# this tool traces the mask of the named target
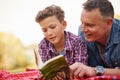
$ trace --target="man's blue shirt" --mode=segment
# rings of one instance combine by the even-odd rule
[[[80,36],[86,41],[88,56],[88,65],[91,66],[96,67],[94,66],[100,65],[107,68],[111,68],[120,67],[120,20],[116,19],[114,19],[114,22],[113,22],[109,36],[109,38],[108,38],[106,43],[104,56],[106,63],[106,64],[104,63],[101,57],[97,46],[95,42],[87,42],[84,37],[83,33],[81,31],[81,27],[79,27],[78,34]]]

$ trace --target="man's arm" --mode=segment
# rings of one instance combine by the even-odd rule
[[[120,69],[118,68],[105,68],[104,74],[102,75],[120,75]]]
[[[90,67],[81,63],[78,62],[74,63],[74,64],[70,66],[70,68],[72,71],[74,75],[74,76],[79,77],[85,77],[83,76],[89,77],[96,76],[96,72],[95,67]],[[105,68],[103,75],[120,75],[120,69],[118,68],[113,68],[115,69],[111,68]]]

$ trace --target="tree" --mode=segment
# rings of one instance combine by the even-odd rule
[[[27,52],[25,52],[25,48],[22,43],[18,38],[13,35],[9,33],[0,32],[0,68],[1,70],[4,69],[8,70],[18,68],[27,66],[30,62],[29,63],[29,59],[28,55],[24,54]]]

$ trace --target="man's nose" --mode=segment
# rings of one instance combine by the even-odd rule
[[[82,32],[87,32],[88,30],[88,28],[84,25],[82,25]]]

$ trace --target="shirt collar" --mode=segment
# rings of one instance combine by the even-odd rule
[[[72,49],[71,43],[70,40],[70,33],[65,31],[64,31],[66,39],[65,40],[64,51],[71,51]],[[49,51],[54,52],[56,51],[53,44],[49,42],[46,40],[48,43],[48,45],[49,49],[48,47]]]

